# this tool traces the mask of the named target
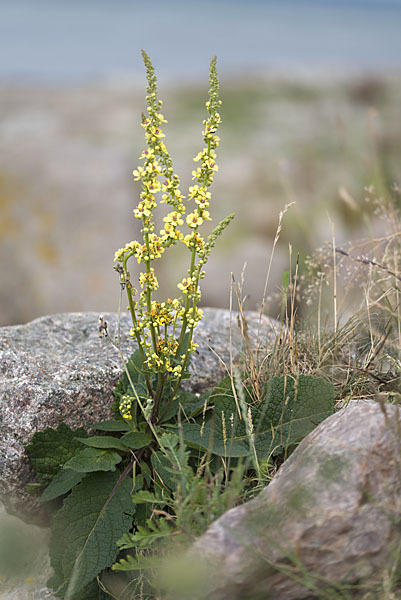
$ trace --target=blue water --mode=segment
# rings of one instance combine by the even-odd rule
[[[141,47],[147,50],[161,75],[168,78],[193,79],[206,76],[208,62],[214,54],[218,55],[221,75],[252,71],[295,71],[305,69],[392,69],[401,67],[401,0],[141,0],[0,0],[0,82],[21,82],[76,83],[108,77],[142,75]]]

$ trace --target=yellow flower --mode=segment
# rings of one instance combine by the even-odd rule
[[[147,161],[154,157],[154,150],[151,148],[146,148],[142,153],[139,158],[140,160],[143,159],[147,159]]]
[[[150,234],[149,237],[149,249],[151,254],[150,259],[153,260],[156,258],[160,258],[165,249],[162,245],[162,241],[158,236],[154,234]],[[146,247],[145,245],[144,250]]]
[[[203,175],[203,169],[202,167],[198,167],[197,169],[192,171],[192,180],[197,179],[201,179]]]
[[[201,151],[194,157],[193,161],[196,162],[197,162],[202,159],[205,153],[207,153],[207,149],[205,149]]]
[[[211,220],[210,214],[209,211],[205,210],[203,210],[201,214],[202,215],[202,219],[205,220]]]
[[[194,247],[199,251],[203,249],[204,245],[204,239],[200,236],[198,232],[193,231],[192,233],[185,236],[182,241],[188,247]]]
[[[189,186],[189,198],[194,198],[201,193],[201,189],[199,185]]]
[[[115,261],[122,261],[124,257],[125,253],[125,248],[121,248],[115,252],[114,262]]]
[[[187,225],[192,228],[195,228],[199,226],[203,223],[203,220],[196,211],[192,213],[188,214],[186,218]]]
[[[194,199],[196,203],[200,204],[201,203],[206,204],[204,203],[208,203],[211,198],[211,193],[206,190],[207,189],[198,185],[193,185],[195,186],[190,186],[189,191],[189,198],[190,198]]]
[[[137,170],[136,168],[133,172],[135,182],[136,181],[137,181],[143,177],[146,173],[145,169],[143,167],[139,166]]]
[[[125,395],[121,398],[121,402],[119,406],[119,410],[122,417],[128,420],[132,420],[132,416],[130,412],[132,406],[132,402],[133,398],[129,396]]]
[[[149,273],[140,273],[139,278],[139,282],[142,288],[146,287],[152,290],[154,290],[158,289],[159,285],[156,277],[154,273],[154,269],[152,267]]]
[[[149,126],[149,127],[146,133],[146,137],[149,139],[153,139],[155,141],[158,139],[166,137],[165,136],[165,135],[160,128],[153,126]],[[147,127],[147,125],[144,126]]]
[[[178,226],[182,225],[184,222],[182,218],[181,219],[182,214],[176,211],[175,211],[168,213],[168,215],[167,216],[163,218],[163,221],[170,224],[175,227]]]
[[[184,278],[177,286],[185,295],[190,289],[192,284],[192,280],[189,276],[189,278]]]
[[[144,200],[140,202],[139,203],[137,207],[137,208],[133,211],[136,218],[150,217],[153,206],[154,201],[150,200]]]
[[[160,182],[156,179],[152,179],[152,180],[148,182],[144,182],[144,184],[147,188],[151,194],[155,194],[159,192],[161,190],[161,186]]]
[[[156,119],[157,119],[162,123],[167,123],[168,121],[164,118],[163,114],[159,113],[157,113],[154,115]]]
[[[218,166],[212,158],[208,158],[206,159],[205,159],[204,163],[207,167],[213,171],[217,172],[219,170]]]
[[[168,239],[177,240],[182,239],[183,235],[177,228],[177,227],[170,223],[166,223],[164,227],[164,229],[160,230],[160,233],[164,240]]]
[[[171,372],[173,377],[178,378],[181,376],[182,371],[182,367],[181,365],[177,365]]]

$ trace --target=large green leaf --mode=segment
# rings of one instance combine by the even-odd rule
[[[183,390],[179,391],[178,400],[181,406],[185,417],[191,418],[197,415],[203,411],[205,404],[209,405],[210,393],[196,394]]]
[[[74,488],[53,520],[50,556],[54,574],[48,584],[56,591],[57,597],[69,600],[81,600],[80,592],[86,588],[102,570],[113,563],[117,554],[117,542],[131,527],[134,508],[131,498],[132,480],[126,479],[116,486],[120,473],[99,473],[91,473],[78,485]],[[114,495],[110,494],[114,489]]]
[[[127,452],[127,448],[120,439],[112,436],[93,436],[86,438],[78,438],[80,442],[87,446],[100,449],[114,449]]]
[[[40,497],[40,502],[47,502],[67,493],[76,485],[80,482],[85,475],[85,473],[81,473],[68,469],[63,468],[55,475]]]
[[[102,591],[98,584],[97,580],[93,580],[93,581],[82,589],[79,590],[78,594],[74,594],[69,600],[110,600],[110,595]]]
[[[167,486],[170,490],[174,490],[176,486],[177,472],[171,468],[171,461],[160,451],[156,452],[153,452],[151,458],[152,465],[155,472],[155,484],[159,487],[163,487]]]
[[[232,388],[230,377],[226,377],[219,383],[210,396],[210,403],[215,404],[211,415],[206,417],[205,423],[199,418],[195,423],[185,423],[183,426],[183,433],[184,441],[190,446],[213,453],[220,456],[228,456],[235,457],[248,456],[250,452],[246,437],[244,438],[242,429],[237,426],[238,414]]]
[[[153,438],[151,434],[137,431],[138,432],[130,432],[121,437],[121,441],[125,446],[127,450],[127,448],[134,449],[138,449],[148,445],[152,440]]]
[[[266,452],[266,442],[272,440],[275,455],[286,447],[301,440],[334,411],[334,387],[325,380],[308,375],[274,377],[265,384],[265,396],[263,402],[254,412],[256,427],[255,447],[260,455]],[[271,430],[273,424],[274,430],[274,437]]]
[[[120,454],[107,449],[102,449],[87,447],[78,453],[65,463],[65,469],[71,469],[80,473],[87,473],[97,471],[115,471],[115,465],[121,462],[122,458]]]
[[[76,438],[77,436],[82,437],[87,437],[85,430],[81,428],[74,431],[62,423],[56,429],[48,428],[40,432],[34,434],[30,443],[26,448],[27,453],[36,473],[37,478],[40,482],[45,484],[49,483],[66,462],[82,449],[82,445]]]
[[[183,425],[183,437],[185,442],[191,447],[210,452],[220,456],[228,456],[235,457],[248,456],[250,453],[249,447],[244,436],[233,435],[224,442],[224,437],[221,417],[217,417],[216,419],[212,418],[208,420],[203,428],[201,423],[188,423]]]
[[[118,432],[123,431],[129,431],[130,429],[129,424],[121,418],[117,420],[113,419],[98,422],[88,425],[89,428],[96,429],[100,431],[110,431],[108,432],[114,431]]]
[[[244,388],[244,392],[246,404],[245,413],[250,409],[256,452],[260,458],[265,458],[269,453],[277,454],[290,445],[299,441],[309,433],[319,423],[332,414],[334,407],[334,395],[333,386],[322,379],[306,375],[301,375],[297,377],[291,375],[271,378],[265,385],[263,400],[258,404],[253,404],[249,392]],[[212,415],[207,418],[203,428],[201,422],[183,424],[183,436],[188,445],[222,456],[240,457],[250,455],[251,451],[247,425],[243,418],[239,418],[231,386],[231,381],[228,376],[220,383],[211,396],[214,403]]]

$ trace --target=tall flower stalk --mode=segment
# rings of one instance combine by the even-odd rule
[[[151,409],[151,423],[158,423],[173,401],[186,370],[190,355],[197,346],[193,339],[193,332],[203,315],[199,305],[201,294],[199,282],[205,275],[203,268],[218,237],[233,218],[233,214],[225,218],[206,240],[200,233],[201,224],[211,219],[209,210],[211,199],[210,187],[217,171],[216,152],[220,141],[217,132],[221,119],[218,111],[221,104],[215,57],[210,64],[210,90],[206,105],[208,116],[203,122],[203,133],[204,147],[193,160],[199,164],[192,173],[193,185],[189,187],[187,198],[180,192],[180,178],[174,171],[172,161],[164,140],[163,125],[167,122],[162,113],[162,101],[158,98],[157,81],[152,63],[146,52],[142,51],[147,77],[147,114],[142,114],[142,126],[145,132],[146,147],[139,158],[144,162],[133,171],[134,180],[141,182],[142,188],[138,205],[134,210],[134,215],[142,224],[140,241],[131,241],[115,253],[116,270],[119,274],[122,288],[126,291],[132,323],[130,334],[138,343],[148,395],[147,404]],[[153,293],[159,286],[154,265],[167,249],[178,243],[184,244],[190,252],[188,272],[177,285],[181,293],[179,297],[161,302],[153,300]],[[139,291],[133,286],[127,263],[132,257],[143,267],[138,278]],[[154,211],[158,203],[168,206],[162,228],[158,230],[154,217]],[[128,420],[131,416],[129,407],[121,405],[120,412]],[[166,400],[164,392],[169,382],[170,395]],[[192,211],[187,212],[187,203],[192,203]]]

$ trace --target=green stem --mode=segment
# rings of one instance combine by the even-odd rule
[[[129,257],[126,257],[123,262],[123,266],[124,272],[126,279],[126,288],[128,300],[129,308],[133,325],[135,329],[135,335],[139,348],[144,369],[146,368],[146,358],[144,352],[140,335],[137,329],[138,320],[136,316],[135,308],[134,303],[132,297],[132,285],[129,279],[127,268],[127,261]],[[148,391],[151,397],[153,398],[153,394],[149,379],[147,374],[145,372],[145,379]]]
[[[152,341],[153,348],[154,352],[158,355],[157,346],[157,338],[155,326],[151,318],[151,297],[152,293],[149,284],[146,289],[146,296],[147,308],[150,320],[150,329]],[[148,257],[150,253],[149,242],[149,234],[145,233],[144,237],[148,255]],[[150,258],[145,261],[146,268],[146,272],[149,276],[151,272],[150,264],[151,264]]]
[[[190,306],[191,297],[188,294],[187,296],[185,304],[183,319],[180,335],[178,341],[178,347],[176,353],[176,358],[180,356],[181,349],[184,339],[187,327],[187,317]],[[196,250],[195,245],[192,249],[190,268],[189,272],[189,276],[192,280],[194,270],[196,254]]]
[[[191,344],[193,336],[194,327],[191,327],[189,333],[188,343],[185,356],[182,365],[182,369],[181,374],[177,382],[172,395],[173,399],[176,394],[181,383],[183,372],[184,374],[190,351]],[[196,297],[194,297],[192,309],[193,318],[195,315],[197,305],[196,302]],[[195,287],[197,291],[200,274],[201,269],[199,268],[196,280]]]
[[[158,422],[158,415],[163,391],[165,383],[165,374],[160,372],[158,374],[158,382],[154,400],[154,404],[151,419],[153,424],[154,423]]]

